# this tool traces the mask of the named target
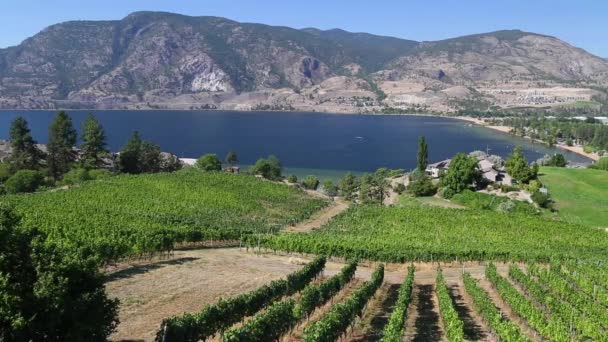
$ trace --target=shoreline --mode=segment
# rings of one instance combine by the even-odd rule
[[[514,127],[506,126],[495,126],[489,125],[483,120],[472,117],[466,116],[455,116],[451,118],[454,118],[463,121],[471,123],[490,129],[513,135],[511,132]],[[581,146],[569,146],[562,144],[556,144],[555,147],[571,152],[581,155],[594,161],[599,161],[600,157],[597,153],[589,153],[585,152]],[[541,140],[535,139],[531,139],[528,137],[523,137],[538,143],[547,144]]]

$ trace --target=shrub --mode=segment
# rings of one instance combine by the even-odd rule
[[[221,162],[217,156],[216,154],[205,154],[198,159],[195,164],[196,168],[200,169],[200,170],[208,172],[213,171],[221,171]]]
[[[288,182],[294,184],[298,182],[298,180],[297,176],[292,174],[287,177]]]
[[[5,188],[6,192],[11,194],[27,192],[33,192],[37,190],[44,182],[44,177],[42,173],[38,171],[28,170],[19,170],[5,182]]]
[[[544,194],[539,191],[533,193],[531,197],[532,200],[542,208],[550,208],[551,206],[551,200],[549,195],[548,194]]]
[[[334,197],[338,195],[338,186],[334,184],[334,182],[330,180],[327,180],[323,182],[323,190],[325,194],[331,197]]]
[[[413,195],[417,197],[426,196],[432,196],[437,193],[437,188],[429,177],[424,176],[416,180],[411,181],[408,187],[408,192]]]
[[[103,169],[91,169],[93,170],[89,170],[89,176],[90,176],[92,180],[97,180],[106,179],[112,177],[113,173],[109,170]]]
[[[399,194],[401,194],[406,191],[406,188],[404,184],[402,183],[398,183],[395,188],[394,191]]]
[[[92,179],[88,170],[83,168],[74,168],[65,174],[61,182],[61,184],[66,185],[72,185],[79,184]]]
[[[303,187],[306,189],[312,190],[316,190],[317,189],[319,185],[319,181],[317,177],[310,175],[312,176],[307,176],[302,182]]]
[[[11,170],[11,166],[9,163],[5,162],[0,162],[0,182],[3,182],[7,180],[12,174]]]
[[[512,212],[516,209],[516,205],[512,200],[508,200],[499,204],[497,208],[497,211],[502,212]]]
[[[608,157],[603,157],[595,164],[595,168],[606,171],[608,171]]]

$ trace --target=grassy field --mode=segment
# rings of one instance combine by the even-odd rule
[[[608,227],[608,172],[600,170],[586,169],[574,169],[543,167],[541,170],[541,180],[548,188],[552,197],[555,202],[555,208],[559,211],[559,215],[565,220],[593,227]]]
[[[605,258],[608,247],[608,234],[602,231],[588,229],[583,226],[521,213],[503,213],[487,210],[463,209],[449,209],[430,206],[406,200],[401,207],[355,206],[342,214],[320,229],[308,234],[283,234],[267,237],[264,244],[272,249],[394,262],[452,260],[538,260],[545,261],[555,258]],[[250,243],[254,247],[258,241],[251,238]]]
[[[102,260],[111,260],[132,255],[144,255],[173,249],[175,243],[226,240],[237,240],[244,234],[276,231],[282,227],[303,220],[319,209],[326,205],[325,201],[311,197],[304,192],[289,186],[261,180],[251,176],[220,173],[205,173],[192,169],[179,172],[132,176],[127,175],[89,182],[66,191],[56,191],[33,194],[6,196],[0,199],[13,205],[22,217],[25,226],[38,227],[49,234],[51,239],[60,240],[65,247],[74,247],[82,253],[98,256]]]

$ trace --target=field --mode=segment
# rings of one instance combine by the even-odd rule
[[[258,341],[277,340],[285,342],[339,340],[344,342],[365,341],[539,341],[604,340],[607,325],[605,305],[608,293],[605,283],[606,266],[599,267],[588,263],[565,262],[552,265],[472,262],[458,263],[441,263],[386,264],[379,275],[380,264],[364,262],[356,265],[356,272],[350,273],[352,265],[340,259],[326,260],[323,270],[292,293],[280,295],[261,308],[240,314],[238,307],[223,306],[224,316],[209,316],[205,326],[224,326],[220,332],[207,330],[211,341]],[[216,305],[218,295],[228,303],[238,297],[245,298],[275,281],[303,271],[314,258],[269,254],[256,254],[239,249],[220,249],[177,252],[175,259],[156,263],[154,267],[141,266],[119,271],[120,276],[113,279],[108,286],[110,293],[131,304],[121,311],[121,324],[111,340],[139,340],[152,341],[160,328],[162,319],[172,315],[177,319],[210,315],[208,309]],[[169,334],[164,337],[166,342],[198,340],[202,334],[183,339]],[[201,316],[182,316],[182,312],[197,313]],[[222,267],[222,259],[231,267],[229,271]],[[199,324],[192,321],[189,330]]]
[[[354,206],[323,227],[308,234],[281,234],[274,236],[264,236],[249,240],[249,245],[255,247],[262,241],[263,246],[275,250],[357,258],[388,262],[473,260],[529,261],[533,260],[546,261],[566,258],[605,259],[608,248],[608,233],[579,225],[518,213],[502,213],[486,210],[475,210],[449,209],[409,203],[402,207]]]
[[[555,202],[555,208],[559,211],[559,215],[564,219],[570,222],[574,222],[593,227],[600,227],[604,228],[608,227],[608,172],[600,170],[586,169],[575,169],[542,167],[540,179],[549,190],[550,194]]]
[[[285,226],[302,220],[326,205],[325,201],[308,195],[294,188],[265,181],[250,176],[219,173],[203,173],[193,169],[170,174],[159,174],[115,177],[105,180],[90,182],[66,191],[61,190],[30,195],[5,196],[3,200],[13,205],[23,217],[24,225],[38,227],[49,234],[51,239],[60,240],[65,247],[73,247],[84,255],[91,254],[103,261],[112,261],[128,256],[148,256],[159,252],[170,251],[179,243],[226,240],[238,240],[244,235],[256,232],[275,232]]]

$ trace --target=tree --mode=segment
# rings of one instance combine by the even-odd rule
[[[133,174],[137,174],[141,172],[140,167],[140,157],[142,144],[142,140],[140,136],[138,131],[134,131],[128,141],[126,145],[121,149],[118,162],[120,172]]]
[[[453,197],[454,195],[463,191],[471,186],[475,181],[479,180],[479,172],[477,166],[477,160],[474,158],[464,154],[458,154],[451,160],[449,168],[441,181],[442,185],[444,188],[444,197],[449,198]]]
[[[161,152],[159,146],[148,141],[143,140],[141,144],[140,153],[138,162],[139,166],[140,173],[155,173],[161,171]]]
[[[271,155],[267,159],[261,158],[257,161],[255,165],[251,167],[250,172],[256,175],[260,175],[265,178],[271,180],[277,180],[281,178],[282,174],[282,165],[276,157]]]
[[[352,200],[356,197],[356,193],[359,185],[357,179],[353,174],[349,172],[340,180],[339,187],[339,192],[341,196],[348,200]]]
[[[49,127],[49,133],[47,149],[48,151],[47,162],[50,176],[56,181],[61,179],[62,175],[69,171],[75,158],[75,154],[72,148],[75,146],[77,138],[77,133],[73,126],[71,118],[63,111],[58,113]]]
[[[233,166],[238,163],[238,158],[236,152],[230,151],[226,156],[225,158],[225,162],[231,166]]]
[[[424,136],[422,136],[419,140],[418,148],[417,163],[417,169],[421,172],[425,172],[426,169],[428,165],[428,146],[427,144]]]
[[[106,148],[106,138],[104,130],[99,121],[91,114],[89,114],[82,127],[83,134],[82,135],[83,142],[81,146],[82,154],[82,167],[89,169],[99,167],[102,156],[108,152]]]
[[[221,162],[217,156],[216,154],[206,154],[202,156],[196,161],[196,162],[195,166],[199,169],[203,171],[209,172],[212,171],[221,171]]]
[[[298,180],[297,176],[292,174],[287,177],[288,182],[294,184],[298,182]]]
[[[19,117],[12,122],[10,130],[10,141],[12,150],[12,154],[9,160],[12,172],[24,169],[36,170],[40,168],[41,162],[45,155],[36,147],[36,142],[32,137],[27,121],[23,118]]]
[[[514,149],[513,153],[509,156],[505,163],[505,167],[509,175],[519,182],[522,183],[527,183],[531,180],[536,178],[536,174],[533,167],[529,166],[520,146],[519,146]]]
[[[93,260],[79,255],[65,247],[60,247],[37,230],[20,228],[20,220],[7,205],[0,204],[0,234],[3,242],[0,246],[0,311],[0,341],[105,341],[118,324],[118,299],[108,299],[105,290],[104,277],[99,271],[99,265]]]

